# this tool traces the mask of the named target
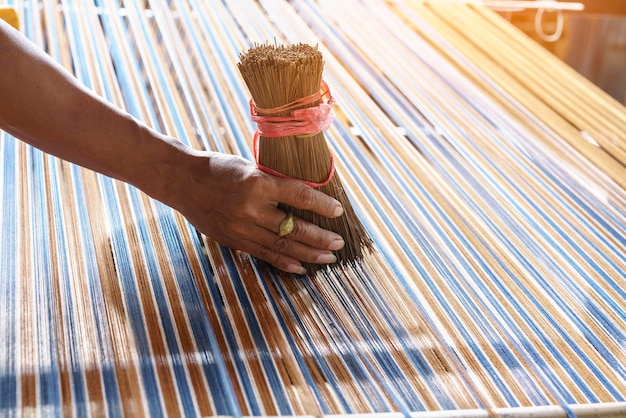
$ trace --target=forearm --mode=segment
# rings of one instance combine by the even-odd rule
[[[0,128],[42,150],[64,159],[132,184],[157,197],[167,193],[160,189],[184,147],[176,141],[155,132],[94,94],[83,86],[70,74],[42,51],[4,24],[0,22]]]

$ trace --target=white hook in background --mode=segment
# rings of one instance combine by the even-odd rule
[[[556,28],[553,34],[547,34],[543,29],[543,15],[547,9],[541,8],[537,10],[535,17],[535,30],[540,39],[546,42],[554,42],[558,41],[561,37],[563,32],[564,21],[563,10],[556,10],[557,16]]]

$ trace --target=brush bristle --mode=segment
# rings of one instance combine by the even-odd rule
[[[260,108],[271,109],[290,103],[297,99],[319,92],[324,64],[322,55],[318,49],[307,44],[281,45],[271,45],[265,44],[255,46],[240,55],[239,69],[256,105]],[[331,167],[331,157],[324,133],[321,132],[307,137],[286,136],[275,138],[260,137],[259,142],[259,163],[292,178],[315,182],[322,182],[327,178]],[[371,247],[371,241],[360,220],[357,216],[340,181],[339,176],[336,172],[328,184],[318,189],[340,201],[344,208],[344,214],[338,218],[326,218],[311,212],[288,207],[282,208],[292,212],[295,216],[342,235],[346,243],[344,248],[336,252],[339,263],[348,263],[360,260],[367,248]],[[310,272],[320,268],[317,264],[307,266]],[[273,114],[274,117],[288,115],[293,109],[282,113]],[[314,102],[300,107],[318,106],[320,102]]]

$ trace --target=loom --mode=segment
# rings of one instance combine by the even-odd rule
[[[250,159],[253,126],[247,113],[249,96],[236,69],[238,53],[258,41],[317,43],[326,58],[325,77],[336,97],[336,119],[327,133],[341,178],[375,245],[360,264],[324,269],[311,276],[293,278],[199,235],[180,215],[129,186],[45,154],[0,131],[0,416],[232,416],[511,417],[626,417],[626,112],[623,106],[541,48],[490,9],[456,2],[279,0],[239,1],[3,0],[0,5],[15,8],[23,32],[92,89],[150,125],[200,149],[239,154]]]

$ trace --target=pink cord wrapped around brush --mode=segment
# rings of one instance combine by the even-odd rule
[[[263,171],[279,177],[290,178],[282,173],[265,166],[259,162],[258,149],[259,136],[270,137],[283,137],[293,135],[300,138],[309,136],[326,131],[332,122],[334,115],[332,108],[334,101],[327,84],[322,80],[320,91],[306,97],[295,100],[289,104],[270,109],[261,109],[256,106],[253,99],[250,100],[250,106],[251,120],[258,124],[253,141],[254,154],[258,168]],[[329,149],[331,161],[331,167],[327,178],[321,182],[314,182],[298,179],[311,187],[318,188],[329,184],[335,172],[334,159]],[[291,110],[290,116],[262,116],[258,113],[270,115]],[[298,106],[307,105],[321,100],[320,105],[301,109],[294,109]]]

